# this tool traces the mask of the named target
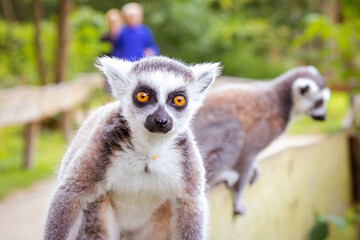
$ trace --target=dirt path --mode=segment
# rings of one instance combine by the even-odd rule
[[[37,240],[42,239],[43,226],[47,205],[53,188],[54,180],[45,180],[34,185],[30,188],[25,190],[20,190],[11,195],[0,202],[0,240]]]

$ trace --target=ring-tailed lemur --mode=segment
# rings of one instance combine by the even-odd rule
[[[168,234],[173,239],[204,239],[207,210],[207,204],[205,196],[205,171],[202,159],[190,130],[190,122],[205,97],[205,92],[220,72],[219,64],[200,64],[192,66],[164,57],[149,57],[133,63],[113,58],[103,57],[98,60],[98,67],[107,77],[114,96],[120,100],[101,107],[84,122],[68,149],[61,163],[57,185],[48,210],[45,232],[45,240],[66,239],[167,239]]]
[[[267,146],[285,130],[290,119],[294,116],[300,114],[306,114],[317,120],[325,120],[326,106],[330,96],[330,92],[324,80],[316,68],[311,66],[295,68],[285,73],[274,80],[267,82],[258,82],[246,84],[231,84],[212,91],[206,98],[202,107],[194,120],[194,130],[201,154],[204,159],[207,172],[207,177],[210,187],[224,181],[232,189],[234,214],[245,214],[245,207],[242,200],[243,189],[249,182],[253,182],[259,173],[254,165],[254,160],[257,154]]]

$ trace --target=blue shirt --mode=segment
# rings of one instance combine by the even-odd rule
[[[150,29],[146,25],[129,26],[125,25],[122,29],[119,35],[118,39],[114,40],[113,45],[114,43],[113,56],[123,59],[131,61],[136,61],[144,57],[144,50],[151,47],[157,56],[159,54],[159,50],[156,44],[153,36]]]

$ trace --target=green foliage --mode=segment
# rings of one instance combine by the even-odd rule
[[[334,82],[358,80],[360,75],[360,49],[359,38],[360,18],[356,8],[356,0],[342,0],[342,23],[333,23],[324,14],[320,14],[325,4],[321,1],[311,0],[277,0],[273,1],[265,0],[153,0],[151,1],[139,1],[144,7],[144,21],[152,30],[160,48],[162,54],[189,62],[222,61],[224,68],[224,74],[263,79],[274,77],[294,66],[307,64],[314,65],[323,73]],[[70,40],[68,54],[67,78],[72,78],[74,73],[94,71],[93,63],[96,56],[109,51],[109,44],[99,43],[100,36],[107,31],[104,13],[111,8],[120,8],[128,1],[124,0],[117,1],[75,0],[70,18]],[[36,84],[37,79],[32,42],[33,32],[31,14],[22,14],[23,22],[7,26],[4,21],[0,21],[0,50],[0,59],[3,64],[0,67],[0,87],[7,87],[23,83]],[[43,0],[46,19],[42,23],[42,40],[49,81],[53,80],[56,41],[57,37],[55,19],[57,0]],[[20,4],[23,9],[30,8],[29,1]],[[21,15],[21,11],[15,8],[16,16]]]
[[[317,214],[315,216],[315,223],[308,234],[308,239],[311,240],[325,240],[329,233],[329,227],[327,223]]]
[[[88,7],[82,7],[77,10],[72,12],[70,16],[70,24],[71,39],[69,48],[69,57],[68,72],[69,74],[74,73],[95,71],[94,62],[95,58],[100,55],[109,52],[109,45],[100,42],[101,35],[106,32],[106,22],[104,18],[104,14],[97,12],[92,9]]]
[[[10,87],[15,85],[28,84],[38,85],[37,73],[35,55],[33,43],[34,35],[34,28],[32,22],[18,23],[13,23],[10,25],[0,18],[0,60],[2,64],[0,66],[0,88]],[[77,73],[82,72],[90,72],[95,70],[94,65],[95,58],[101,54],[109,51],[109,45],[100,42],[101,34],[106,33],[106,25],[103,14],[95,11],[87,7],[81,7],[72,12],[69,17],[70,27],[70,34],[68,55],[67,78],[70,79]],[[54,82],[54,67],[56,59],[56,52],[57,38],[56,23],[52,20],[43,20],[41,24],[41,42],[48,78],[48,82]]]
[[[332,82],[345,82],[356,81],[360,82],[360,34],[358,30],[360,27],[360,18],[346,18],[340,23],[334,23],[326,16],[318,14],[309,14],[304,20],[305,28],[303,34],[296,38],[293,42],[293,47],[300,60],[306,63],[315,63],[321,72],[325,73]]]
[[[98,11],[105,12],[109,10],[109,9],[116,8],[120,9],[122,6],[128,2],[142,2],[144,1],[140,1],[134,0],[136,1],[128,0],[108,0],[104,1],[94,0],[73,0],[73,3],[78,5],[81,6],[85,6],[83,5],[89,6],[94,9]],[[54,0],[50,0],[53,1],[55,1]]]
[[[308,233],[308,239],[311,240],[337,239],[346,240],[351,240],[356,239],[356,225],[360,219],[360,216],[356,213],[356,209],[354,207],[350,207],[342,216],[340,216],[329,214],[325,214],[315,213],[315,220],[314,224]]]
[[[145,16],[145,21],[153,31],[162,53],[171,57],[179,58],[189,62],[212,61],[222,61],[224,68],[224,74],[256,78],[269,78],[274,77],[279,74],[295,65],[294,61],[280,57],[283,48],[287,43],[286,39],[289,35],[289,29],[284,26],[277,28],[270,24],[268,20],[262,17],[246,16],[245,11],[244,14],[238,14],[234,8],[239,8],[237,1],[224,1],[216,2],[203,0],[191,1],[178,1],[164,0],[162,1],[153,1],[152,4],[144,2],[145,8],[145,13],[151,13]]]
[[[6,80],[16,75],[19,77],[19,82],[20,84],[24,83],[24,76],[34,77],[35,73],[33,63],[29,60],[34,58],[34,54],[31,47],[32,35],[32,26],[29,24],[24,24],[20,27],[13,25],[7,25],[4,21],[0,21],[0,49],[3,49],[0,52],[0,59],[1,63],[0,70],[0,79],[4,79]],[[8,80],[3,83],[4,84],[8,83]]]

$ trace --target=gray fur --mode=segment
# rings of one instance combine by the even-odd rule
[[[177,75],[184,76],[185,79],[189,81],[194,81],[194,75],[192,71],[186,66],[182,63],[177,61],[168,61],[167,57],[162,59],[147,59],[147,61],[140,61],[135,64],[131,71],[131,74],[139,75],[140,73],[142,74],[148,72],[161,71],[171,73]]]

